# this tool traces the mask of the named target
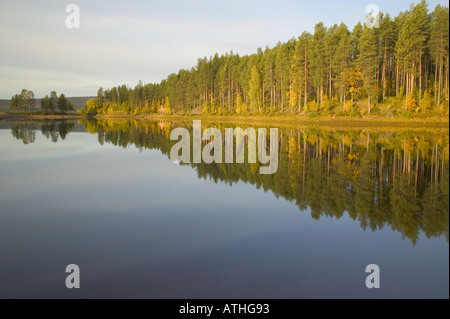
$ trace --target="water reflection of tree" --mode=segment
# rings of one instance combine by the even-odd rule
[[[355,171],[357,172],[352,184],[353,188],[353,198],[351,202],[352,204],[350,210],[353,216],[359,219],[361,227],[365,230],[368,226],[373,230],[380,228],[379,222],[376,217],[376,194],[375,196],[376,187],[375,189],[376,177],[374,173],[375,165],[371,157],[371,153],[367,152],[360,161],[359,168]]]
[[[411,239],[414,244],[417,240],[419,235],[420,226],[423,221],[423,215],[418,197],[414,188],[413,175],[410,174],[406,175],[401,175],[394,181],[390,192],[393,217],[394,217],[391,226],[392,228],[401,232],[403,236]]]
[[[44,136],[48,139],[52,139],[52,142],[57,142],[60,137],[63,141],[66,137],[74,128],[75,123],[66,121],[47,121],[43,122],[27,122],[11,123],[11,132],[13,136],[17,139],[22,140],[24,144],[35,143],[36,132],[40,126],[41,131]]]
[[[14,138],[19,139],[17,140],[22,140],[24,144],[28,144],[36,142],[35,141],[35,134],[37,126],[35,123],[28,123],[24,122],[26,123],[17,123],[11,124],[11,132]]]
[[[423,211],[424,209],[423,220],[424,225],[423,229],[425,234],[428,238],[435,236],[435,234],[444,234],[448,242],[449,238],[449,233],[448,229],[449,221],[449,174],[447,170],[444,176],[439,183],[439,185],[433,184],[435,185],[430,184],[425,191],[423,197]]]
[[[69,133],[73,130],[74,126],[74,122],[60,121],[49,121],[41,124],[41,131],[44,136],[48,139],[52,139],[52,142],[57,142],[60,137],[63,141],[65,139],[68,134]]]
[[[449,218],[448,165],[449,158],[448,131],[440,132],[417,132],[401,131],[368,133],[361,130],[321,130],[305,128],[297,129],[280,129],[279,140],[279,168],[275,175],[259,175],[258,164],[190,164],[197,172],[199,178],[225,182],[231,185],[239,181],[253,184],[295,203],[302,211],[309,207],[312,218],[318,219],[323,215],[339,218],[347,212],[350,217],[358,221],[363,229],[379,230],[387,225],[415,244],[422,232],[428,237],[435,237],[445,235],[448,241]],[[169,122],[162,128],[155,122],[121,121],[85,122],[88,131],[98,134],[99,143],[110,143],[123,147],[134,145],[140,149],[156,149],[169,156],[170,150],[175,142],[169,139],[171,129],[175,125]],[[207,125],[202,123],[202,129],[213,126],[223,131],[232,125],[216,123]],[[192,130],[192,122],[181,125]]]
[[[352,194],[351,185],[351,181],[354,170],[353,165],[343,160],[341,154],[338,154],[331,164],[330,175],[329,174],[328,192],[330,200],[331,214],[337,217],[341,217],[348,208],[348,203],[350,203]]]

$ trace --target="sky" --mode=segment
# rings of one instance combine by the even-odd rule
[[[181,69],[189,69],[195,66],[198,58],[232,51],[241,55],[256,53],[258,48],[273,47],[279,41],[284,42],[306,31],[312,32],[315,24],[321,21],[327,26],[344,22],[351,30],[356,23],[365,21],[367,5],[376,4],[382,12],[395,16],[401,11],[409,10],[411,0],[342,0],[338,1],[312,0],[229,0],[225,1],[207,0],[160,0],[134,1],[104,0],[93,1],[75,0],[68,1],[54,0],[32,1],[20,0],[16,1],[0,0],[0,99],[9,99],[24,88],[33,91],[36,97],[42,97],[52,91],[69,96],[95,96],[99,87],[108,88],[123,84],[134,87],[140,79],[144,83],[156,83]],[[66,21],[71,12],[67,13],[65,8],[70,4],[76,4],[80,11],[80,28],[67,28]],[[431,12],[438,3],[448,6],[448,2],[441,0],[427,0]]]

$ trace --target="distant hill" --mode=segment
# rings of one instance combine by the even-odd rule
[[[92,98],[97,98],[95,97],[67,97],[68,100],[74,105],[74,109],[77,110],[82,109],[87,101]],[[10,99],[0,99],[0,111],[9,111],[10,109]],[[41,109],[40,108],[41,99],[39,98],[37,99],[36,100],[36,105],[37,109]]]

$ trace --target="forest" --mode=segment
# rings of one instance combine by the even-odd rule
[[[241,56],[232,52],[209,57],[199,58],[195,67],[180,70],[158,83],[145,84],[141,81],[133,88],[123,85],[107,89],[99,88],[96,99],[90,99],[80,114],[149,114],[158,112],[183,114],[248,115],[298,115],[310,117],[323,116],[339,116],[432,117],[449,118],[448,92],[449,88],[449,8],[438,4],[431,12],[426,1],[422,1],[393,18],[387,13],[372,17],[378,22],[374,25],[358,22],[351,31],[344,23],[326,27],[321,21],[315,25],[313,33],[304,32],[298,37],[270,48],[259,48],[255,54]]]
[[[51,93],[40,100],[40,106],[42,111],[50,112],[54,113],[57,109],[61,113],[74,110],[74,105],[66,98],[64,94],[58,95],[54,90]],[[36,100],[33,91],[25,89],[23,89],[20,94],[16,94],[11,98],[10,102],[10,106],[11,110],[15,111],[19,111],[36,110]]]

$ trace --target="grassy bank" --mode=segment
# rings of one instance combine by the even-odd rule
[[[253,115],[218,115],[196,114],[137,114],[137,115],[121,113],[117,112],[112,114],[98,114],[92,117],[98,119],[121,120],[147,120],[170,121],[186,121],[201,120],[207,122],[220,122],[261,124],[268,125],[272,124],[283,125],[310,125],[333,126],[358,127],[401,127],[405,128],[412,127],[448,127],[449,123],[449,118],[440,118],[436,117],[428,118],[415,118],[393,117],[374,116],[366,117],[348,117],[330,116],[310,117],[298,115],[269,116]],[[0,112],[0,119],[17,120],[25,120],[30,119],[37,120],[41,119],[46,120],[52,120],[89,118],[90,117],[77,114],[54,114],[32,113],[22,113]]]
[[[74,119],[78,119],[82,117],[81,115],[75,114],[64,114],[52,113],[52,114],[37,112],[0,112],[0,119],[13,120],[26,120],[30,119],[37,120],[42,119],[55,120],[59,120],[63,119],[67,120]]]
[[[346,126],[371,126],[390,127],[394,126],[407,127],[448,127],[449,123],[449,119],[437,118],[431,118],[427,119],[419,118],[409,118],[379,117],[375,116],[358,118],[348,117],[338,117],[328,116],[309,118],[311,117],[290,115],[282,116],[268,116],[246,115],[216,115],[194,114],[181,115],[179,114],[162,115],[158,114],[146,115],[111,114],[109,115],[96,115],[95,118],[100,119],[125,119],[148,120],[175,121],[187,121],[200,120],[208,122],[222,122],[245,123],[279,124],[298,125],[306,125],[310,124],[317,125]]]

